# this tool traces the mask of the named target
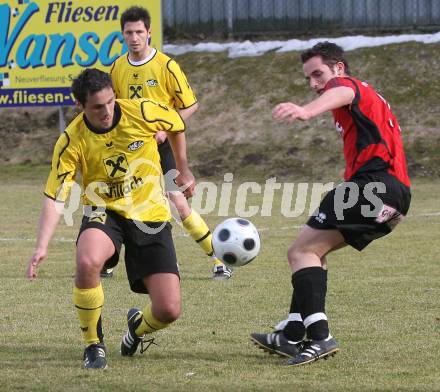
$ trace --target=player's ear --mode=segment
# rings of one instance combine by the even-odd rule
[[[75,106],[76,110],[81,112],[83,111],[83,107],[79,101],[75,100]]]
[[[344,63],[340,61],[341,62],[337,62],[335,66],[336,68],[336,72],[337,76],[343,76],[345,73],[345,67]]]

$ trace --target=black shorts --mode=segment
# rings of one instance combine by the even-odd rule
[[[370,172],[355,176],[349,182],[345,182],[339,185],[325,196],[318,209],[307,221],[307,225],[315,229],[325,230],[336,229],[343,235],[345,242],[360,251],[372,241],[390,233],[406,214],[409,208],[411,199],[410,189],[395,178],[386,172]]]
[[[158,145],[158,149],[160,157],[162,171],[164,175],[165,185],[165,192],[173,191],[177,191],[178,189],[177,185],[176,185],[174,180],[176,176],[175,172],[176,168],[176,164],[170,143],[167,138],[164,143]]]
[[[78,237],[85,229],[92,228],[96,228],[101,230],[107,234],[113,242],[115,247],[115,253],[105,264],[105,268],[111,268],[117,265],[122,244],[125,244],[125,264],[128,278],[131,290],[137,293],[147,293],[147,290],[143,282],[142,278],[155,273],[173,273],[179,276],[176,254],[171,233],[171,224],[168,222],[144,222],[145,226],[137,227],[143,223],[127,219],[112,211],[108,210],[101,213],[92,212],[90,217],[84,215]]]

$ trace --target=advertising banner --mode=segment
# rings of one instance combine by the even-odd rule
[[[122,37],[120,25],[120,16],[125,9],[133,5],[140,5],[148,9],[151,16],[152,39],[151,46],[161,49],[162,40],[161,11],[160,0],[134,0],[94,0],[54,1],[10,0],[5,3],[0,0],[0,107],[49,106],[74,105],[70,90],[71,81],[84,68],[93,67],[108,71],[112,63],[127,50]]]

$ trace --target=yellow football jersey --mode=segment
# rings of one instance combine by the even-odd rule
[[[118,58],[113,64],[110,72],[117,98],[138,99],[143,98],[147,98],[177,109],[184,109],[194,105],[197,101],[194,93],[189,84],[185,75],[176,61],[159,51],[153,49],[148,58],[143,61],[141,65],[134,65],[128,61],[128,54]]]
[[[178,113],[174,110],[146,99],[135,101],[117,98],[115,106],[116,125],[110,130],[104,133],[100,133],[88,126],[83,114],[78,115],[60,136],[55,146],[50,174],[45,189],[45,194],[54,200],[65,201],[69,194],[76,174],[80,173],[82,178],[83,204],[95,206],[103,206],[129,219],[154,222],[170,220],[169,207],[163,189],[163,180],[158,151],[154,136],[157,131],[181,132],[185,130],[184,122]]]

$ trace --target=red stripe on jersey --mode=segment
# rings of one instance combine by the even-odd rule
[[[352,77],[337,77],[330,80],[325,87],[325,90],[336,87],[343,86],[353,89],[355,96],[351,105],[346,106],[332,110],[332,112],[337,130],[341,133],[343,140],[346,165],[344,177],[347,182],[358,172],[380,170],[385,170],[407,186],[410,186],[400,127],[396,118],[392,112],[388,103],[368,84]]]

